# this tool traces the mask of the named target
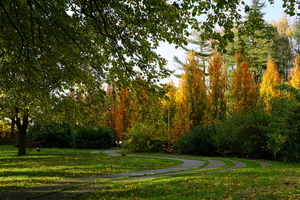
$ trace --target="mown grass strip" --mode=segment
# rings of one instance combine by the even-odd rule
[[[84,188],[87,186],[93,185],[95,186],[91,186],[96,189],[102,187],[108,184],[112,184],[124,182],[124,178],[126,181],[138,178],[138,179],[143,178],[152,177],[152,175],[155,175],[164,174],[162,179],[165,179],[169,177],[168,172],[167,174],[163,173],[151,173],[153,174],[144,175],[132,176],[128,178],[129,177],[116,178],[98,181],[90,181],[92,182],[77,185],[69,186],[71,187],[60,188],[59,190],[55,190],[50,192],[41,194],[34,197],[41,197],[53,194],[53,193],[62,192],[78,188],[83,188],[81,189],[85,190]],[[226,164],[225,166],[218,168],[214,168],[216,169],[220,169],[228,167],[233,165],[233,163],[229,161],[225,160]],[[209,164],[209,162],[205,161],[205,164],[202,166],[197,168],[193,168],[193,170],[202,168]],[[185,171],[183,170],[178,170],[174,173]],[[197,160],[203,160],[201,159],[194,159]],[[100,187],[99,186],[100,183]]]
[[[300,199],[300,163],[288,163],[268,161],[274,165],[262,168],[255,161],[240,159],[235,159],[239,161],[246,162],[248,166],[237,170],[208,174],[199,173],[189,174],[182,174],[178,176],[161,177],[141,180],[127,180],[129,181],[108,185],[103,188],[87,194],[78,197],[73,199],[85,199],[89,200],[94,199],[118,199],[122,200],[137,199],[150,200],[159,199],[185,200],[194,199],[256,199]]]
[[[99,154],[90,154],[91,150],[65,149],[41,149],[41,152],[36,152],[35,150],[31,150],[27,156],[16,156],[17,152],[17,148],[10,146],[0,146],[1,155],[0,156],[0,193],[26,187],[34,186],[38,184],[48,183],[78,177],[91,177],[111,174],[115,174],[153,169],[165,168],[181,164],[182,162],[174,160],[161,159],[138,157],[121,156],[116,157]]]

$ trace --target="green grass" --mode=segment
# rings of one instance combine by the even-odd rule
[[[256,163],[250,160],[236,159],[236,160],[245,162],[248,166],[245,168],[226,172],[222,172],[210,174],[197,173],[185,174],[155,178],[151,178],[140,180],[131,180],[115,183],[93,192],[85,194],[74,199],[86,200],[99,199],[103,200],[108,199],[130,200],[139,199],[143,199],[152,200],[157,199],[188,200],[193,199],[197,200],[206,199],[260,199],[264,200],[285,199],[300,199],[300,163],[293,164],[269,161],[273,166],[262,168]]]
[[[288,163],[269,161],[273,166],[262,168],[255,162],[250,160],[229,158],[204,158],[207,159],[216,159],[225,162],[225,166],[217,169],[221,169],[233,166],[233,164],[230,160],[236,160],[244,162],[248,165],[246,168],[231,171],[208,174],[202,173],[210,170],[177,175],[143,179],[136,180],[133,178],[126,180],[115,180],[101,189],[80,196],[72,199],[80,200],[99,199],[114,199],[125,200],[144,199],[148,200],[157,199],[187,200],[194,199],[259,199],[263,200],[268,199],[272,200],[277,199],[300,199],[300,163]],[[16,156],[17,149],[10,146],[0,146],[1,153],[0,158],[0,190],[1,192],[48,182],[69,178],[83,176],[91,176],[142,170],[166,167],[181,163],[177,161],[152,158],[148,158],[124,156],[112,157],[99,154],[90,154],[91,150],[61,149],[44,149],[40,152],[32,151],[26,156],[22,157]],[[150,154],[154,156],[168,156],[193,159],[202,159],[196,156],[160,154]]]
[[[41,149],[41,152],[37,152],[35,149],[31,150],[26,150],[29,152],[27,156],[17,156],[17,148],[10,146],[0,146],[0,193],[21,188],[57,181],[64,179],[79,177],[96,176],[123,173],[135,171],[140,171],[152,169],[165,168],[183,163],[182,162],[173,160],[149,158],[140,157],[120,156],[115,157],[102,154],[91,154],[92,150],[64,149],[60,149],[56,148],[52,149]]]

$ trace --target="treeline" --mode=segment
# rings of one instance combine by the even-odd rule
[[[119,142],[130,151],[162,151],[172,153],[176,152],[207,156],[217,155],[256,158],[278,159],[290,161],[298,161],[300,157],[299,93],[300,83],[299,67],[300,39],[300,20],[296,20],[292,28],[285,14],[279,21],[269,24],[264,21],[261,9],[265,6],[257,0],[253,0],[251,9],[245,17],[245,22],[252,30],[245,29],[245,33],[241,34],[236,33],[235,38],[226,38],[231,42],[225,50],[219,51],[214,42],[209,40],[202,41],[199,36],[204,33],[198,33],[192,43],[197,44],[197,51],[187,50],[187,57],[185,62],[179,62],[183,70],[178,86],[171,82],[163,85],[157,84],[150,84],[159,77],[150,70],[165,70],[151,65],[146,74],[143,70],[133,76],[129,76],[131,68],[126,68],[121,77],[114,76],[113,72],[119,73],[118,68],[109,75],[114,81],[110,84],[103,81],[87,83],[81,82],[76,84],[64,83],[65,90],[53,90],[45,103],[36,97],[21,109],[6,106],[7,119],[23,120],[23,124],[19,124],[20,130],[26,130],[27,124],[31,122],[27,139],[31,141],[33,145],[42,142],[44,146],[58,147],[62,144],[76,147],[75,142],[79,138],[86,142],[85,148],[91,148],[96,136],[93,131],[109,129],[109,134],[113,135],[113,140]],[[72,127],[71,131],[64,128],[58,130],[54,127],[64,127],[65,123]],[[57,138],[50,146],[50,139]],[[96,148],[103,148],[100,144]],[[11,131],[15,125],[12,123]],[[91,133],[90,137],[84,136]],[[18,155],[24,155],[23,151]],[[10,98],[16,97],[7,95]],[[220,31],[220,36],[224,34]],[[83,127],[84,131],[79,131]],[[25,96],[22,101],[26,100]]]
[[[102,91],[107,91],[102,104],[86,104],[86,112],[95,112],[94,117],[90,119],[89,124],[85,121],[77,121],[72,134],[68,126],[56,124],[48,125],[37,123],[29,129],[29,138],[35,141],[43,141],[45,146],[52,147],[72,147],[84,148],[77,145],[73,142],[83,140],[86,148],[107,148],[113,145],[112,140],[121,141],[123,146],[132,151],[158,151],[172,153],[185,153],[204,156],[233,156],[253,158],[278,159],[289,161],[298,161],[300,153],[300,91],[300,55],[296,56],[289,74],[288,81],[284,81],[277,69],[276,63],[269,57],[261,81],[256,81],[252,72],[250,71],[246,57],[240,53],[235,54],[235,67],[231,72],[222,63],[221,53],[214,53],[207,61],[207,73],[203,73],[203,68],[199,63],[199,58],[194,50],[189,52],[178,87],[174,86],[173,81],[162,88],[154,87],[150,88],[143,85],[143,80],[138,78],[134,82],[140,86],[138,90],[131,87],[119,88],[107,85]],[[108,145],[92,145],[96,139],[89,132],[99,126],[106,127],[110,130],[106,135],[113,135],[114,139],[108,137]],[[92,95],[77,91],[72,93],[73,97],[89,103]],[[71,114],[66,114],[62,122],[70,118]],[[64,132],[56,127],[67,127]],[[82,132],[79,127],[87,127]]]

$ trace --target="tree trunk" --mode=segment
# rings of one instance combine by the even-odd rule
[[[22,122],[19,116],[19,108],[16,107],[15,109],[16,119],[16,123],[19,133],[19,137],[18,154],[19,156],[26,155],[26,140],[27,128],[29,123],[28,116],[28,109],[24,110]]]
[[[15,128],[15,119],[13,118],[11,118],[11,125],[10,140],[10,144],[13,145],[14,143]]]
[[[21,129],[19,128],[18,127],[19,133],[19,139],[18,150],[18,154],[19,156],[26,155],[26,128],[22,127]]]

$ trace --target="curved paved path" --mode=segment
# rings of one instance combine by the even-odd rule
[[[182,161],[183,164],[164,169],[151,170],[135,172],[130,172],[122,174],[116,174],[96,177],[86,178],[79,178],[69,179],[61,181],[48,184],[39,185],[34,187],[25,188],[13,191],[0,194],[0,199],[7,200],[35,199],[36,200],[50,200],[57,199],[62,200],[70,198],[102,187],[113,182],[114,181],[110,181],[101,183],[101,181],[107,180],[115,178],[128,177],[128,179],[138,179],[154,177],[178,174],[192,172],[198,172],[204,170],[216,168],[224,166],[226,164],[223,162],[218,160],[208,159],[194,160],[185,158],[163,157],[152,156],[132,155],[126,155],[129,156],[133,156],[148,157],[169,159]],[[54,193],[44,196],[38,198],[34,198],[35,196],[40,195],[44,193],[49,193],[62,188],[75,186],[81,184],[92,183],[97,181],[98,183],[86,186],[71,189],[60,192]],[[229,168],[207,172],[204,173],[213,173],[227,171],[242,168],[248,166],[244,163],[239,161],[229,160],[235,164],[235,166]],[[111,156],[121,156],[117,152],[117,150],[111,150],[102,152]],[[255,161],[263,167],[270,166],[271,164],[265,162],[259,161]],[[196,169],[197,167],[201,167],[205,162],[202,160],[204,160],[210,163],[208,165],[200,169]],[[90,153],[100,153],[100,151],[95,152]],[[179,171],[181,170],[189,170],[187,171]]]

